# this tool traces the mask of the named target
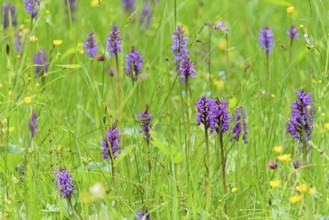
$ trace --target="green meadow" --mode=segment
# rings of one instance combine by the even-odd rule
[[[8,0],[15,12],[2,9],[0,36],[0,219],[191,219],[329,219],[329,158],[328,154],[329,114],[329,1],[323,0],[221,0],[129,0],[104,1],[96,0],[44,0],[33,6],[37,13],[37,18],[26,11],[26,1],[31,3],[37,0]],[[200,111],[196,105],[202,97],[227,101],[228,130],[214,131],[196,120]],[[187,53],[195,71],[195,77],[182,78],[183,68],[176,69],[173,50],[173,35],[179,26],[187,38]],[[299,102],[296,91],[305,91],[311,97],[311,103],[301,107],[305,114],[305,123],[299,119],[295,125],[300,139],[293,138],[287,129],[294,118],[292,111],[293,101]],[[114,24],[118,26],[122,49],[112,57],[106,42]],[[98,48],[96,56],[89,57],[86,42],[89,32],[93,33]],[[265,27],[272,30],[273,47],[265,43],[269,53],[259,44]],[[127,55],[136,49],[143,58],[139,72],[134,63],[127,64]],[[113,127],[119,130],[116,146],[120,149],[114,151],[112,139],[108,134]],[[300,37],[293,39],[287,33],[293,24]],[[60,182],[59,171],[67,171],[71,177]],[[242,109],[246,115],[237,120],[234,113]],[[71,185],[67,194],[63,193],[62,184]],[[144,111],[152,116],[147,119],[139,117]],[[46,56],[37,59],[35,55],[43,50]],[[124,5],[135,1],[131,9],[125,10]],[[178,66],[182,67],[185,58],[179,58]],[[236,127],[240,126],[240,136],[236,137]],[[221,21],[224,26],[215,27]],[[104,159],[104,147],[108,155]],[[22,47],[17,51],[17,42]],[[145,10],[146,4],[149,10],[148,15]],[[138,212],[146,213],[143,218]]]

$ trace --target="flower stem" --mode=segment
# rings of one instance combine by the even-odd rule
[[[204,160],[206,171],[206,179],[205,184],[206,202],[206,214],[208,215],[210,209],[211,203],[211,194],[210,177],[209,159],[209,145],[208,130],[209,129],[205,128],[205,139],[206,147],[205,162]]]
[[[229,74],[230,70],[229,55],[229,46],[228,33],[225,34],[226,46],[226,53],[227,67],[227,75]]]
[[[220,132],[219,137],[221,152],[221,160],[222,176],[223,192],[224,196],[226,193],[226,188],[227,190],[226,183],[226,160],[223,141],[223,134],[224,133]],[[225,201],[224,209],[224,213],[227,214],[227,202]]]
[[[211,67],[211,28],[209,25],[208,30],[208,42],[209,40],[208,45],[208,65],[209,77],[210,87],[210,91],[212,91],[212,82]]]

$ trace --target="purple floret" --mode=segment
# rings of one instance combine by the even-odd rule
[[[119,150],[123,147],[119,146],[121,134],[120,136],[120,131],[114,124],[111,129],[106,132],[107,133],[107,137],[105,138],[103,138],[103,145],[102,153],[104,156],[104,158],[105,160],[112,157],[113,154],[113,159],[117,158],[116,157],[115,153],[119,151]],[[112,156],[111,153],[111,148],[112,150]]]
[[[140,211],[137,212],[138,220],[150,220],[150,214],[146,212]]]
[[[133,80],[137,80],[139,74],[143,72],[142,71],[141,67],[143,63],[143,56],[141,55],[140,54],[138,50],[132,49],[131,53],[127,55],[126,56],[126,67],[125,65],[126,74],[133,78]]]
[[[38,130],[37,116],[36,111],[33,111],[32,114],[31,118],[29,122],[29,127],[31,132],[32,138],[37,134]]]
[[[148,144],[149,144],[151,138],[150,137],[150,131],[152,127],[151,125],[152,115],[151,113],[150,115],[146,109],[145,111],[140,113],[140,118],[142,129],[139,131],[144,134],[145,139]]]
[[[176,69],[177,72],[179,69],[179,65],[183,58],[188,57],[188,50],[187,48],[188,40],[187,36],[184,35],[184,31],[181,26],[178,25],[175,32],[172,36],[173,44],[171,48],[172,48],[172,52],[174,53],[174,57]]]
[[[31,14],[33,19],[37,19],[37,15],[40,7],[40,0],[24,0],[26,12],[30,14]]]
[[[194,68],[194,64],[192,62],[189,58],[188,55],[181,60],[180,67],[180,76],[182,80],[182,84],[188,83],[187,82],[190,77],[195,78],[195,76],[196,72]]]
[[[205,128],[206,129],[210,128],[211,130],[215,130],[216,118],[215,120],[214,111],[215,103],[213,99],[207,98],[205,96],[201,96],[199,100],[196,104],[197,110],[198,112],[196,116],[197,122],[197,126],[200,126],[200,124],[204,124]]]
[[[237,108],[233,117],[234,122],[235,124],[233,128],[232,135],[234,136],[231,138],[231,142],[234,138],[234,140],[238,141],[240,137],[242,131],[243,129],[243,139],[245,144],[249,143],[248,142],[247,137],[248,139],[248,129],[246,121],[246,116],[245,112],[243,108]]]
[[[110,56],[115,56],[119,53],[117,52],[121,52],[121,47],[122,47],[121,43],[122,37],[119,36],[120,30],[119,30],[117,25],[115,23],[112,27],[112,31],[111,32],[108,36],[106,43],[108,48],[109,53],[110,51]]]
[[[313,129],[314,115],[313,111],[314,111],[311,97],[311,93],[307,93],[302,90],[300,90],[296,92],[297,96],[297,100],[292,102],[292,106],[291,107],[292,111],[290,119],[287,125],[287,129],[286,134],[290,133],[293,138],[301,142],[304,140],[308,141],[311,140],[311,136]]]
[[[142,11],[141,24],[143,24],[147,30],[148,26],[149,28],[152,13],[151,12],[149,5],[146,3],[145,3]]]
[[[292,39],[298,39],[299,37],[299,35],[298,30],[296,26],[292,25],[288,31],[287,32],[288,36]]]
[[[17,22],[15,14],[16,10],[16,8],[9,3],[8,2],[4,4],[2,8],[3,14],[3,28],[6,29],[9,27],[9,12],[10,14],[11,19],[12,23],[12,26],[17,26]]]
[[[35,72],[36,76],[42,75],[47,72],[48,72],[48,62],[46,58],[46,53],[44,49],[42,49],[42,50],[34,55],[34,63],[36,66]]]
[[[135,0],[121,0],[123,6],[125,11],[128,12],[132,12],[134,10],[135,6]]]
[[[56,168],[54,172],[56,178],[54,182],[55,186],[60,189],[60,194],[62,198],[65,198],[70,199],[72,196],[72,194],[77,193],[77,189],[76,191],[74,184],[72,182],[72,178],[68,171],[61,169]]]
[[[22,43],[21,40],[23,33],[23,29],[19,29],[16,33],[14,39],[15,47],[17,51],[21,51],[22,47]]]
[[[229,118],[230,120],[229,114],[227,110],[227,104],[228,104],[225,100],[219,101],[221,100],[217,99],[216,98],[213,111],[214,116],[215,128],[216,134],[223,133],[228,130],[229,126]],[[211,131],[212,134],[213,130],[213,128]]]
[[[259,41],[262,48],[265,49],[266,53],[266,56],[269,56],[270,52],[272,49],[274,43],[273,42],[273,30],[267,27],[264,27],[264,28],[260,30],[259,37]]]
[[[94,35],[93,32],[89,32],[88,34],[88,38],[86,40],[84,45],[83,46],[86,51],[87,51],[88,57],[92,57],[96,56],[98,48],[98,44],[95,43],[96,40]]]

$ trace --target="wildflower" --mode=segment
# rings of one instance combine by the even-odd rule
[[[216,30],[220,30],[219,29],[224,33],[226,33],[224,34],[228,33],[228,28],[227,30],[224,26],[224,21],[221,21],[216,24],[218,25],[212,25],[211,27]]]
[[[95,43],[96,40],[94,35],[93,32],[89,32],[88,34],[88,38],[86,40],[84,45],[83,46],[86,51],[87,51],[88,55],[88,57],[94,57],[97,53],[98,48],[98,44]]]
[[[21,51],[22,47],[21,39],[23,34],[24,33],[22,28],[20,28],[16,33],[14,38],[15,46],[15,47],[17,51]]]
[[[274,152],[277,153],[281,153],[283,148],[282,146],[275,146],[273,149]]]
[[[68,4],[68,7],[66,8],[67,14],[71,14],[71,15],[75,13],[77,5],[76,4],[76,0],[63,0],[64,4]],[[76,20],[76,16],[74,14],[72,17],[73,22],[74,21]]]
[[[37,115],[35,110],[34,112],[33,110],[32,115],[32,116],[29,122],[29,127],[32,135],[32,139],[35,136],[38,131]]]
[[[78,43],[77,48],[77,52],[78,50],[79,54],[84,54],[84,48],[82,43]]]
[[[280,186],[281,182],[280,180],[272,180],[271,182],[270,180],[270,185],[272,188],[276,188]]]
[[[293,162],[293,166],[296,170],[297,169],[300,167],[305,165],[305,164],[304,160],[296,159],[294,159]]]
[[[100,5],[99,4],[103,1],[101,0],[90,0],[90,4],[92,7],[96,7]]]
[[[249,143],[248,142],[247,138],[248,134],[248,128],[246,122],[246,116],[245,112],[243,108],[237,108],[233,117],[234,121],[235,121],[235,125],[232,132],[233,132],[233,139],[232,137],[231,140],[234,139],[238,141],[240,137],[241,131],[243,128],[243,139],[245,144]]]
[[[279,156],[278,155],[277,159],[284,162],[287,162],[291,161],[291,154],[284,154]]]
[[[14,6],[13,6],[9,3],[8,2],[4,4],[2,8],[3,14],[3,29],[7,29],[9,26],[9,13],[10,13],[12,24],[12,26],[17,26],[17,22],[15,14],[16,10]]]
[[[56,46],[60,46],[63,42],[63,40],[53,40],[53,45]]]
[[[89,192],[93,199],[96,200],[103,200],[105,198],[106,194],[106,189],[104,187],[101,183],[97,183],[93,185],[89,188]]]
[[[138,220],[150,220],[150,214],[146,211],[147,212],[139,211],[137,212]]]
[[[309,191],[308,191],[311,196],[316,196],[317,192],[316,187],[314,186],[310,188]]]
[[[128,12],[132,12],[134,10],[135,4],[135,0],[121,0],[123,6],[125,11]]]
[[[324,126],[325,128],[329,130],[329,123],[325,123]]]
[[[56,178],[54,182],[55,186],[60,189],[60,194],[62,198],[65,198],[70,199],[72,196],[72,194],[77,193],[77,189],[76,191],[74,184],[72,182],[72,178],[68,171],[61,169],[56,168],[54,172]]]
[[[28,96],[24,98],[24,102],[27,104],[31,103],[32,101],[31,97]]]
[[[180,63],[180,76],[182,79],[182,84],[186,84],[188,80],[190,77],[195,78],[196,70],[195,72],[194,66],[191,60],[187,56],[183,58]]]
[[[8,92],[8,96],[11,97],[15,94],[10,90]]]
[[[96,56],[96,60],[99,62],[101,62],[105,60],[105,55],[104,54],[100,54]]]
[[[36,36],[32,35],[30,38],[30,42],[34,43],[38,41],[38,38]]]
[[[188,50],[187,48],[188,40],[187,36],[184,35],[184,31],[180,25],[178,25],[176,29],[176,31],[172,36],[173,44],[171,48],[172,48],[172,52],[174,53],[174,57],[176,69],[177,72],[179,69],[179,65],[181,61],[184,58],[188,56]]]
[[[276,162],[271,160],[269,161],[267,167],[268,165],[268,168],[273,170],[277,169],[278,166]]]
[[[145,139],[148,145],[150,141],[150,135],[151,125],[150,125],[152,118],[152,114],[149,114],[147,110],[144,110],[146,111],[140,113],[140,119],[142,127],[142,130],[141,128],[140,133],[144,133]]]
[[[267,27],[264,27],[264,28],[260,30],[259,37],[259,41],[262,48],[266,50],[266,56],[269,56],[271,49],[272,51],[273,43],[273,30]]]
[[[30,14],[31,14],[33,19],[37,19],[38,9],[39,11],[40,5],[40,0],[24,0],[26,12]]]
[[[292,25],[288,31],[287,32],[288,36],[292,39],[298,39],[299,35],[298,30],[296,26]]]
[[[290,133],[294,139],[299,140],[302,144],[303,140],[307,141],[311,140],[311,134],[313,129],[313,125],[314,117],[312,104],[311,93],[307,93],[301,90],[296,92],[298,97],[296,101],[293,102],[291,107],[292,111],[292,113],[289,121],[287,127],[286,134]]]
[[[121,149],[123,147],[119,146],[118,146],[120,142],[120,137],[121,137],[119,129],[114,125],[113,125],[111,129],[106,132],[107,133],[107,137],[105,138],[103,138],[103,148],[102,153],[104,156],[104,158],[105,160],[109,158],[113,159],[117,158],[116,157],[115,153]],[[110,149],[111,147],[111,151]],[[113,155],[113,158],[112,157]]]
[[[214,117],[215,129],[217,134],[222,133],[223,133],[228,130],[229,124],[229,120],[230,118],[227,110],[227,106],[228,102],[224,100],[221,101],[217,98],[214,103],[214,107],[213,111]],[[212,133],[213,131],[211,130],[210,132]]]
[[[287,9],[287,13],[290,14],[294,13],[295,11],[295,7],[293,6],[289,6]]]
[[[216,87],[219,91],[220,90],[224,88],[225,82],[224,80],[214,80],[213,83]]]
[[[208,99],[204,96],[201,96],[199,100],[196,104],[197,110],[198,112],[196,116],[197,122],[197,126],[200,126],[201,122],[203,124],[206,130],[209,128],[212,130],[215,130],[215,120],[213,112],[215,104],[214,100],[213,100],[209,98]]]
[[[142,13],[141,21],[140,21],[142,25],[145,25],[143,26],[147,29],[149,27],[152,14],[149,6],[147,3],[145,3],[143,8]]]
[[[36,66],[35,73],[37,77],[40,73],[42,75],[47,72],[48,72],[48,62],[46,58],[46,53],[44,49],[42,49],[42,50],[34,55],[34,63]]]
[[[15,127],[11,127],[7,130],[11,133],[13,133],[15,129],[13,128]]]
[[[306,183],[302,184],[296,186],[296,190],[301,193],[303,192],[307,192],[307,190],[308,188]]]
[[[110,51],[110,56],[115,56],[119,53],[117,52],[121,52],[121,43],[122,37],[119,36],[120,30],[119,30],[117,25],[115,24],[113,24],[111,33],[109,34],[106,42],[108,49],[109,53]]]
[[[130,53],[131,54],[126,55],[126,67],[125,65],[126,74],[130,76],[133,80],[137,80],[138,75],[142,72],[141,65],[142,67],[143,61],[143,56],[140,55],[138,50],[136,50],[133,48]]]
[[[231,190],[232,193],[235,193],[239,190],[235,187],[233,187]]]
[[[303,195],[295,195],[289,198],[289,202],[293,203],[294,204],[299,202],[303,199]]]

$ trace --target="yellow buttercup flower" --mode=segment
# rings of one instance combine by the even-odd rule
[[[100,4],[101,0],[91,0],[90,3],[92,7],[96,7]]]
[[[11,97],[15,94],[10,90],[8,93],[8,96]]]
[[[64,42],[61,40],[53,40],[53,45],[55,46],[59,46]]]
[[[287,9],[287,13],[290,14],[294,13],[295,11],[295,7],[293,6],[289,6]]]
[[[27,105],[28,104],[32,102],[32,98],[28,96],[24,98],[24,101]]]
[[[309,194],[312,196],[316,196],[317,192],[317,191],[315,186],[311,187],[309,190]]]
[[[272,188],[276,188],[280,186],[281,182],[280,180],[272,180],[271,182],[270,180],[270,185]]]
[[[80,54],[84,54],[84,50],[83,45],[82,43],[79,43],[77,47],[77,49],[79,53]]]
[[[190,32],[189,33],[189,29],[187,25],[182,25],[183,30],[185,35],[188,36]]]
[[[34,43],[38,41],[38,38],[36,36],[32,35],[30,38],[30,42]]]
[[[10,133],[13,133],[14,131],[14,127],[11,127],[8,129]]]
[[[275,146],[273,149],[274,152],[277,153],[281,153],[283,148],[282,146]]]
[[[326,129],[328,129],[329,131],[329,123],[325,123],[325,125],[324,125]]]
[[[300,192],[306,192],[308,187],[307,188],[307,184],[305,183],[303,184],[301,184],[296,186],[296,190]]]
[[[303,199],[303,195],[295,195],[289,198],[289,202],[293,203],[294,204],[299,202]]]
[[[232,193],[235,193],[239,190],[235,187],[233,187],[231,190]]]
[[[0,83],[0,89],[4,86],[2,85],[4,84]]]
[[[214,80],[213,83],[216,87],[219,91],[220,90],[223,89],[225,84],[224,80]]]
[[[281,155],[277,157],[278,159],[279,160],[285,162],[287,162],[291,161],[291,154],[284,154],[282,155]]]
[[[217,47],[222,50],[226,50],[227,44],[226,46],[226,41],[225,40],[222,40],[218,43]]]

